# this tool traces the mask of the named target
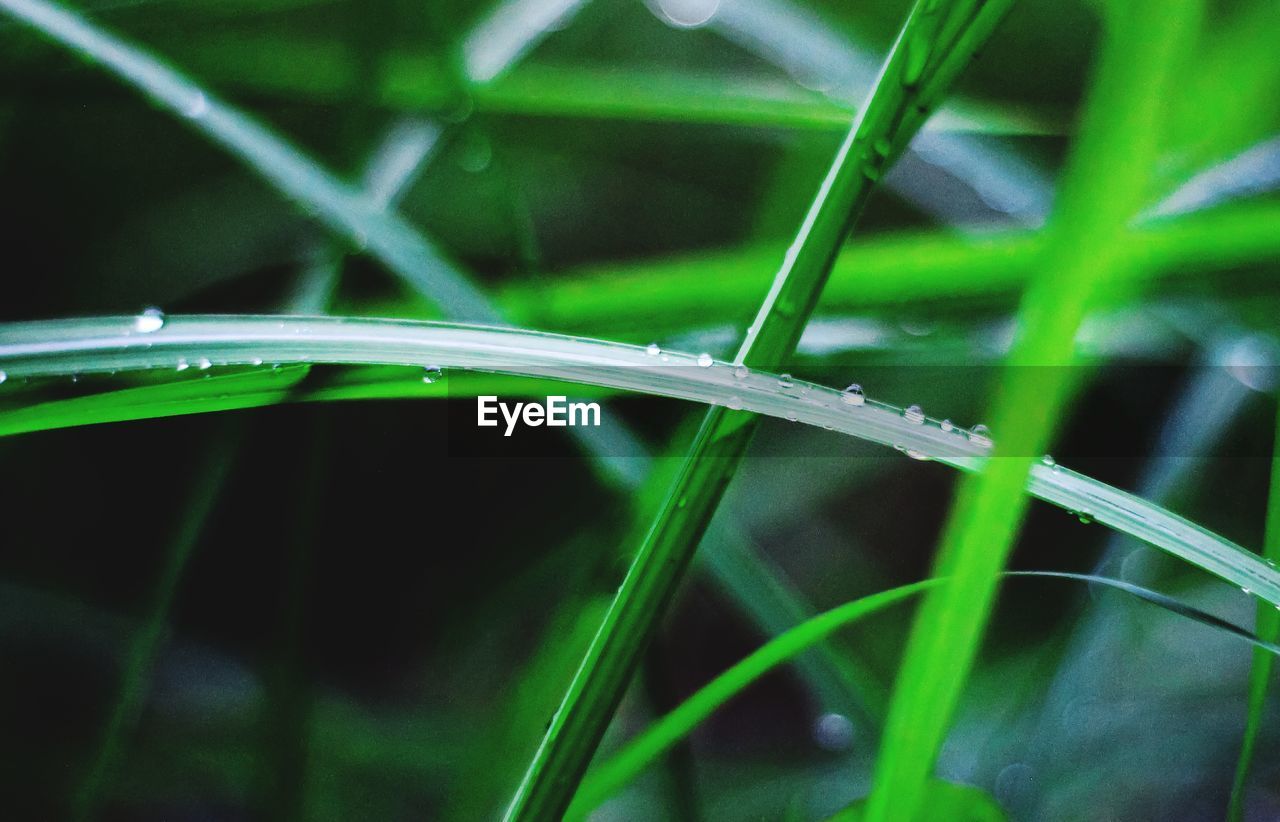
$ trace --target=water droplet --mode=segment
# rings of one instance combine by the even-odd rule
[[[677,506],[679,508],[684,508],[687,506],[688,500],[687,496],[683,496],[678,499]]]
[[[849,405],[858,406],[864,405],[865,401],[865,394],[860,384],[854,383],[846,387],[842,393],[841,398],[844,403]]]
[[[939,425],[940,429],[944,432],[951,432],[955,430],[955,426],[953,422],[948,419],[943,419]]]
[[[176,370],[179,372],[185,371],[190,367],[188,362],[184,359],[179,359],[176,366]]]
[[[1046,466],[1052,468],[1056,468],[1057,464],[1053,456],[1049,454],[1045,454],[1041,459],[1041,463]]]
[[[922,424],[926,418],[922,408],[918,405],[911,405],[903,410],[902,415],[905,420],[913,424]]]
[[[797,422],[797,415],[794,411],[790,411],[786,413],[785,417],[788,421],[793,422]]]
[[[0,385],[7,381],[7,373],[0,369]]]
[[[1252,590],[1246,587],[1241,587],[1241,591],[1244,595],[1248,596],[1252,595]]]
[[[778,379],[778,385],[783,388],[786,389],[793,387],[793,379],[791,375],[787,373],[782,373]]]
[[[903,451],[911,459],[919,461],[929,461],[930,457],[926,454],[915,449],[904,448]]]
[[[156,307],[148,307],[134,319],[134,330],[140,333],[152,333],[162,328],[165,324],[166,318],[162,310]]]
[[[1093,521],[1093,517],[1090,512],[1082,510],[1083,511],[1075,512],[1080,523],[1085,524],[1091,524]]]
[[[441,378],[443,373],[441,367],[434,365],[423,367],[423,372],[422,381],[426,384],[433,384]]]
[[[209,110],[209,103],[206,95],[202,92],[196,92],[189,100],[183,111],[184,116],[193,119],[198,119],[203,117]]]
[[[648,356],[655,357],[661,353],[660,347],[655,343],[651,343],[645,347],[645,351]]]
[[[714,361],[712,356],[708,353],[704,352],[697,356],[697,365],[704,368],[712,366]]]
[[[197,362],[197,368],[200,370],[208,370],[212,365],[211,361],[206,357],[200,357]]]
[[[838,713],[826,713],[817,719],[813,727],[813,735],[815,743],[822,749],[835,752],[848,751],[854,742],[855,729],[854,725],[848,717]]]
[[[744,379],[749,375],[749,371],[748,367],[742,364],[739,364],[734,367],[733,374],[736,379]]]
[[[251,359],[251,364],[256,367],[263,366],[263,360],[259,357],[255,357]]]
[[[970,429],[968,436],[969,441],[983,448],[990,448],[993,444],[988,427],[983,424],[977,424]]]
[[[743,406],[740,398],[736,395],[730,397],[726,403],[727,407],[732,410],[741,410]]]

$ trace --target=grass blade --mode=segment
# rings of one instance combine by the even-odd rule
[[[481,292],[439,250],[401,218],[364,193],[345,184],[264,125],[211,94],[155,56],[92,25],[77,14],[41,0],[0,0],[0,9],[34,27],[55,42],[104,67],[163,108],[187,120],[195,128],[232,153],[289,198],[312,210],[328,227],[358,247],[365,247],[404,280],[430,285],[422,289],[442,304],[449,305],[455,318],[489,322],[497,322]]]
[[[553,818],[564,812],[605,730],[658,619],[665,610],[755,430],[752,417],[715,408],[706,415],[681,472],[642,543],[602,625],[511,802],[505,818],[514,820]],[[961,14],[963,5],[929,2],[917,6],[907,21],[866,106],[852,125],[736,356],[735,367],[776,366],[792,354],[846,236],[891,155],[902,150],[917,126],[903,130],[902,123],[937,100],[937,90],[950,84],[959,69],[935,51],[941,44],[935,32],[959,19],[959,39],[974,22]],[[1007,4],[986,5],[979,30],[998,19]],[[962,44],[971,50],[982,37]]]
[[[1124,264],[1119,251],[1125,225],[1141,209],[1156,151],[1156,136],[1181,47],[1190,40],[1197,17],[1193,1],[1173,7],[1151,0],[1137,0],[1111,7],[1098,74],[1050,228],[1043,266],[1023,300],[1019,316],[1020,335],[1011,354],[1009,374],[995,403],[992,422],[1002,437],[984,471],[962,485],[935,561],[936,573],[952,580],[928,597],[917,617],[899,675],[867,809],[868,820],[913,819],[981,640],[999,576],[1028,503],[1023,491],[1036,453],[1042,453],[1069,395],[1075,334],[1102,283]],[[1145,91],[1137,101],[1129,92],[1137,87]]]
[[[760,245],[622,265],[599,265],[540,281],[536,287],[518,283],[504,287],[495,298],[508,318],[532,327],[612,336],[615,329],[652,335],[655,329],[681,329],[693,323],[734,322],[750,308],[768,276],[761,273],[783,252],[782,246]],[[1019,231],[989,236],[968,237],[934,233],[909,233],[867,240],[838,256],[820,305],[822,312],[860,311],[921,301],[942,304],[974,300],[1007,301],[1030,281],[1045,250],[1045,234]],[[1119,275],[1136,284],[1206,272],[1224,272],[1280,256],[1280,204],[1260,201],[1142,223],[1125,234],[1123,253],[1133,264]]]
[[[760,678],[834,632],[872,614],[938,587],[942,579],[932,578],[866,596],[824,612],[773,639],[722,673],[644,731],[608,760],[592,770],[584,782],[566,817],[573,819],[582,818],[638,775],[664,752],[689,733],[715,711]],[[1280,647],[1273,639],[1254,635],[1235,625],[1158,592],[1120,580],[1093,575],[1058,572],[1002,572],[1003,577],[1064,579],[1112,588],[1214,629],[1224,631],[1254,645],[1255,653],[1270,661],[1280,653]]]
[[[966,438],[964,429],[942,430],[934,419],[918,426],[904,419],[901,408],[869,399],[864,406],[849,407],[838,390],[796,380],[794,392],[779,391],[778,375],[756,371],[740,377],[732,363],[717,362],[701,368],[696,355],[667,352],[669,363],[656,363],[643,347],[519,330],[436,323],[346,318],[302,318],[275,316],[170,316],[158,332],[137,333],[133,317],[94,318],[0,325],[0,367],[11,379],[173,368],[203,355],[216,364],[292,363],[421,366],[429,364],[561,380],[722,406],[739,402],[745,411],[825,428],[886,446],[900,445],[964,471],[978,471],[990,458],[987,448]],[[1273,605],[1280,605],[1280,573],[1252,553],[1152,503],[1060,466],[1034,465],[1026,482],[1027,493],[1070,511],[1089,511],[1097,522],[1148,543],[1245,589]]]
[[[184,512],[181,525],[172,541],[158,580],[147,619],[130,638],[122,667],[121,682],[114,706],[100,735],[98,747],[87,772],[71,802],[72,819],[89,819],[95,817],[103,793],[120,763],[121,754],[142,712],[158,648],[161,644],[174,598],[188,560],[211,512],[233,461],[234,448],[226,448],[225,438],[236,434],[224,432],[209,452],[204,469],[198,474],[197,487],[193,489],[191,506]]]
[[[1246,790],[1254,752],[1261,727],[1274,661],[1271,655],[1255,649],[1249,681],[1247,716],[1228,806],[1228,819],[1235,822],[1243,819]],[[1267,513],[1263,555],[1271,563],[1280,562],[1280,415],[1278,415],[1272,460],[1271,483]],[[1274,643],[1280,635],[1280,612],[1274,607],[1260,604],[1257,608],[1256,629],[1259,638]]]

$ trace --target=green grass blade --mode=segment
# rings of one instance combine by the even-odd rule
[[[422,291],[450,308],[452,317],[489,322],[497,321],[482,293],[441,252],[394,212],[385,211],[378,202],[339,180],[270,129],[206,91],[190,79],[142,49],[109,34],[78,15],[43,0],[0,0],[1,10],[41,31],[46,37],[106,69],[163,108],[187,120],[191,126],[232,153],[289,198],[312,210],[328,227],[358,247],[364,247],[406,281],[426,284]]]
[[[1249,681],[1247,716],[1228,806],[1228,819],[1237,822],[1243,819],[1245,797],[1253,756],[1261,729],[1274,661],[1271,655],[1255,649]],[[1278,414],[1272,460],[1271,483],[1268,506],[1263,554],[1271,563],[1280,562],[1280,416]],[[1261,639],[1274,643],[1280,636],[1280,611],[1275,607],[1260,604],[1257,608],[1256,632]]]
[[[166,555],[147,618],[130,638],[122,667],[121,683],[114,706],[100,735],[98,747],[84,778],[72,799],[72,818],[89,819],[95,816],[104,792],[120,762],[122,751],[142,712],[157,651],[162,641],[172,604],[188,559],[218,498],[218,494],[231,467],[235,449],[226,447],[225,437],[235,435],[224,433],[210,450],[204,470],[198,472],[197,487],[193,489],[191,506],[185,511],[179,528]]]
[[[904,419],[901,408],[869,399],[864,406],[849,407],[838,390],[795,379],[793,392],[780,390],[778,375],[756,371],[741,377],[732,363],[718,362],[701,368],[696,355],[667,352],[668,363],[657,362],[643,347],[520,330],[438,323],[347,318],[302,318],[275,316],[169,316],[163,328],[151,333],[137,333],[133,316],[0,324],[0,369],[12,379],[163,369],[204,356],[217,365],[251,365],[259,362],[407,366],[437,365],[560,380],[722,406],[741,403],[743,410],[836,431],[885,446],[900,445],[963,471],[976,471],[989,461],[988,449],[967,439],[964,429],[942,430],[934,419],[918,426]],[[1029,494],[1069,511],[1089,512],[1095,521],[1150,544],[1251,592],[1273,605],[1280,605],[1280,573],[1253,553],[1147,501],[1062,467],[1036,464],[1025,486]]]
[[[1010,357],[1010,368],[994,407],[992,422],[1001,438],[985,470],[962,485],[935,563],[937,574],[952,580],[927,598],[915,622],[897,683],[867,809],[868,820],[915,819],[922,790],[928,780],[982,638],[1000,570],[1011,548],[1027,504],[1023,490],[1036,453],[1042,453],[1069,397],[1075,335],[1100,286],[1125,262],[1120,250],[1125,225],[1141,208],[1156,154],[1156,137],[1169,94],[1174,64],[1197,25],[1196,5],[1138,0],[1112,6],[1097,77],[1089,100],[1079,140],[1069,164],[1051,225],[1041,270],[1031,284],[1019,313],[1019,336]]]
[[[763,676],[836,631],[886,608],[938,587],[944,580],[932,578],[869,595],[824,612],[773,639],[722,673],[648,728],[588,774],[568,813],[567,818],[582,818],[644,771],[649,765],[718,709]],[[1242,639],[1254,646],[1257,653],[1270,660],[1280,653],[1280,646],[1272,639],[1254,635],[1217,617],[1155,591],[1120,580],[1092,575],[1057,572],[1002,572],[1003,577],[1061,579],[1112,588],[1209,627]]]
[[[666,608],[746,448],[754,428],[754,417],[716,407],[707,414],[681,471],[637,553],[606,617],[508,808],[507,820],[555,818],[565,810],[614,712],[652,630]],[[929,88],[940,62],[945,70],[954,68],[935,51],[934,30],[951,22],[960,5],[927,1],[912,11],[864,108],[851,127],[736,356],[735,366],[775,367],[792,354],[844,240],[893,152],[902,150],[912,133],[899,128],[914,107],[927,105],[920,95],[921,87]],[[989,16],[997,19],[1007,3],[992,3]]]
[[[765,272],[784,250],[781,245],[758,245],[619,265],[598,265],[540,280],[536,285],[516,283],[504,287],[495,297],[508,319],[531,327],[602,334],[618,329],[653,335],[655,329],[681,329],[695,323],[738,322],[768,282]],[[912,233],[868,239],[838,256],[819,307],[822,312],[859,311],[922,302],[937,305],[975,300],[1006,302],[1029,282],[1044,251],[1046,237],[1037,231],[968,237],[948,233]],[[1280,204],[1263,201],[1145,222],[1125,235],[1123,254],[1134,262],[1119,275],[1135,284],[1221,272],[1274,259],[1280,254]]]

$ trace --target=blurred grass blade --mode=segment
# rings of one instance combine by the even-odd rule
[[[692,324],[738,321],[767,282],[766,268],[784,249],[779,245],[758,245],[617,265],[595,265],[535,284],[511,283],[495,296],[509,320],[542,329],[573,330],[602,335],[619,328],[649,335],[669,329],[682,330]],[[1045,250],[1045,234],[1021,231],[974,237],[912,232],[869,239],[839,254],[819,307],[823,312],[860,311],[921,301],[943,304],[978,299],[1007,300],[1030,281]],[[1265,201],[1218,208],[1211,211],[1144,222],[1125,234],[1123,254],[1134,263],[1118,275],[1138,283],[1205,272],[1226,272],[1280,257],[1280,204]]]
[[[0,0],[0,9],[34,27],[54,41],[111,72],[159,105],[187,120],[191,126],[230,151],[299,206],[311,210],[333,230],[359,247],[365,247],[398,275],[412,282],[428,282],[434,299],[451,307],[451,317],[476,321],[497,322],[484,297],[444,255],[394,212],[388,212],[371,198],[343,183],[266,126],[202,89],[199,85],[142,49],[109,34],[70,11],[41,0]]]
[[[197,473],[189,507],[183,512],[180,525],[166,554],[146,620],[130,638],[122,667],[121,682],[115,702],[99,738],[97,750],[79,787],[72,798],[72,817],[76,819],[94,819],[105,791],[120,764],[122,753],[142,712],[157,652],[162,642],[175,595],[188,560],[218,499],[220,489],[230,470],[235,450],[227,446],[227,438],[237,436],[233,426],[228,426],[214,440],[203,469]]]
[[[1255,649],[1249,681],[1247,716],[1229,801],[1228,818],[1231,822],[1243,820],[1246,794],[1253,756],[1262,725],[1274,662],[1272,655]],[[1280,561],[1280,408],[1278,411],[1272,459],[1271,479],[1263,554],[1271,565]],[[1280,610],[1273,606],[1258,604],[1255,629],[1260,639],[1274,643],[1280,636]]]
[[[836,631],[877,612],[941,585],[945,579],[932,578],[863,597],[819,614],[770,641],[722,673],[652,725],[608,759],[590,771],[566,816],[576,820],[586,815],[644,771],[659,756],[733,698],[757,680]],[[1059,579],[1106,587],[1126,593],[1169,612],[1247,641],[1268,661],[1280,652],[1280,646],[1272,639],[1257,637],[1236,625],[1156,591],[1113,578],[1063,572],[1021,571],[1001,573],[1001,577],[1018,578]]]
[[[642,543],[606,616],[505,815],[512,820],[555,818],[567,806],[617,706],[651,632],[665,610],[750,440],[754,417],[717,407],[706,415],[681,472]],[[938,89],[954,80],[958,67],[935,32],[954,33],[958,43],[972,52],[981,39],[966,39],[968,27],[988,33],[1009,3],[998,2],[984,5],[976,23],[965,4],[926,0],[912,11],[866,104],[848,132],[735,358],[735,366],[776,367],[791,356],[844,240],[892,154],[902,151],[919,122],[908,131],[900,128],[904,120],[938,100]]]
[[[838,390],[793,379],[794,392],[779,391],[779,375],[759,371],[743,374],[731,363],[715,362],[703,368],[696,355],[667,351],[668,362],[656,362],[643,347],[522,330],[450,324],[353,318],[301,318],[281,316],[168,316],[163,329],[138,334],[133,316],[0,324],[0,367],[12,381],[25,378],[162,369],[206,357],[216,366],[276,363],[412,366],[436,365],[588,384],[721,406],[740,402],[743,410],[824,428],[886,446],[900,445],[963,471],[975,471],[991,460],[986,447],[967,438],[965,429],[942,430],[933,419],[917,425],[905,419],[901,408],[871,399],[852,409]],[[1025,483],[1029,494],[1072,512],[1089,512],[1097,522],[1142,540],[1251,592],[1271,604],[1280,606],[1280,573],[1253,553],[1152,503],[1060,466],[1035,465]]]
[[[867,809],[868,820],[915,820],[920,793],[929,778],[981,641],[999,573],[1011,548],[1028,501],[1023,491],[1036,453],[1042,453],[1070,395],[1075,334],[1103,284],[1125,263],[1121,252],[1125,226],[1141,208],[1150,181],[1164,109],[1172,91],[1173,68],[1196,29],[1198,10],[1193,0],[1172,5],[1156,0],[1136,0],[1110,5],[1099,68],[1050,226],[1042,266],[1023,300],[1008,375],[995,402],[991,423],[998,436],[995,454],[981,473],[962,484],[935,561],[936,574],[952,580],[928,597],[916,619],[896,687]]]

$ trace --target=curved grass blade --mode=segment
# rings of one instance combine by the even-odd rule
[[[754,418],[715,407],[706,415],[681,471],[637,553],[597,635],[572,682],[505,814],[511,820],[555,818],[564,812],[606,728],[654,628],[666,608],[754,432]],[[775,367],[791,356],[828,276],[840,247],[893,154],[902,151],[919,124],[912,112],[926,112],[1011,4],[1003,0],[982,5],[975,18],[967,3],[924,0],[913,9],[864,107],[852,125],[735,358],[735,365]],[[953,55],[968,50],[961,62]]]
[[[1250,674],[1246,723],[1241,742],[1241,748],[1233,780],[1227,815],[1230,822],[1240,822],[1244,815],[1244,803],[1253,756],[1261,729],[1274,661],[1271,655],[1255,650]],[[1280,561],[1280,414],[1278,414],[1272,461],[1271,479],[1263,554],[1271,565]],[[1259,637],[1274,643],[1280,636],[1280,611],[1273,607],[1257,606],[1256,631]]]
[[[1111,275],[1126,264],[1120,252],[1126,224],[1142,207],[1157,148],[1156,142],[1177,61],[1195,29],[1198,14],[1193,0],[1174,6],[1152,0],[1135,0],[1109,8],[1110,14],[1097,77],[1051,223],[1041,269],[1024,298],[1019,314],[1019,335],[1010,357],[1011,368],[994,405],[993,424],[1003,438],[983,471],[962,484],[935,562],[936,575],[951,577],[955,582],[930,595],[917,615],[897,682],[867,808],[868,820],[915,820],[921,791],[930,775],[981,640],[1000,572],[1011,549],[1028,502],[1023,491],[1036,453],[1042,453],[1073,388],[1069,366],[1073,361],[1074,335]],[[1145,90],[1135,99],[1134,88]]]
[[[581,787],[566,817],[573,819],[582,818],[644,771],[653,761],[712,714],[755,681],[834,632],[868,616],[930,590],[945,586],[946,578],[932,578],[866,596],[824,612],[773,639],[711,681],[589,773]],[[1236,625],[1156,591],[1113,578],[1064,572],[1038,571],[1001,572],[1003,578],[1045,578],[1081,582],[1115,589],[1201,624],[1243,639],[1269,660],[1280,653],[1280,646],[1272,639],[1257,637]]]
[[[668,352],[665,364],[638,346],[513,329],[439,323],[345,318],[301,318],[282,316],[195,316],[172,316],[154,333],[138,333],[132,317],[94,318],[0,325],[0,366],[11,382],[25,378],[174,368],[203,356],[216,366],[279,363],[416,366],[434,365],[566,381],[722,406],[740,405],[745,411],[829,429],[885,446],[899,445],[966,472],[977,471],[991,459],[987,446],[970,440],[963,429],[943,430],[934,419],[918,425],[906,420],[900,408],[868,398],[863,405],[850,406],[838,390],[798,380],[783,388],[776,373],[740,370],[731,363],[715,362],[704,368],[696,355]],[[1243,548],[1149,502],[1058,465],[1035,464],[1026,483],[1027,493],[1071,512],[1089,512],[1097,522],[1142,540],[1251,592],[1272,605],[1280,605],[1280,573]]]
[[[93,27],[80,17],[41,0],[0,0],[0,8],[27,22],[60,43],[100,63],[164,107],[187,118],[209,137],[229,150],[285,194],[318,214],[330,227],[369,252],[451,319],[503,322],[495,307],[416,230],[387,207],[387,198],[350,189],[260,123],[209,94],[155,57]],[[587,451],[604,481],[634,489],[644,474],[646,458],[614,459],[614,451],[644,454],[627,429],[617,425],[607,434],[596,428],[574,428],[572,433]],[[520,53],[519,48],[485,64],[499,69]],[[322,296],[333,271],[318,271],[316,292]],[[746,610],[763,623],[769,621],[755,612],[754,602],[745,601]],[[542,29],[525,26],[521,37],[536,37]],[[476,84],[468,90],[475,93],[484,87]]]

